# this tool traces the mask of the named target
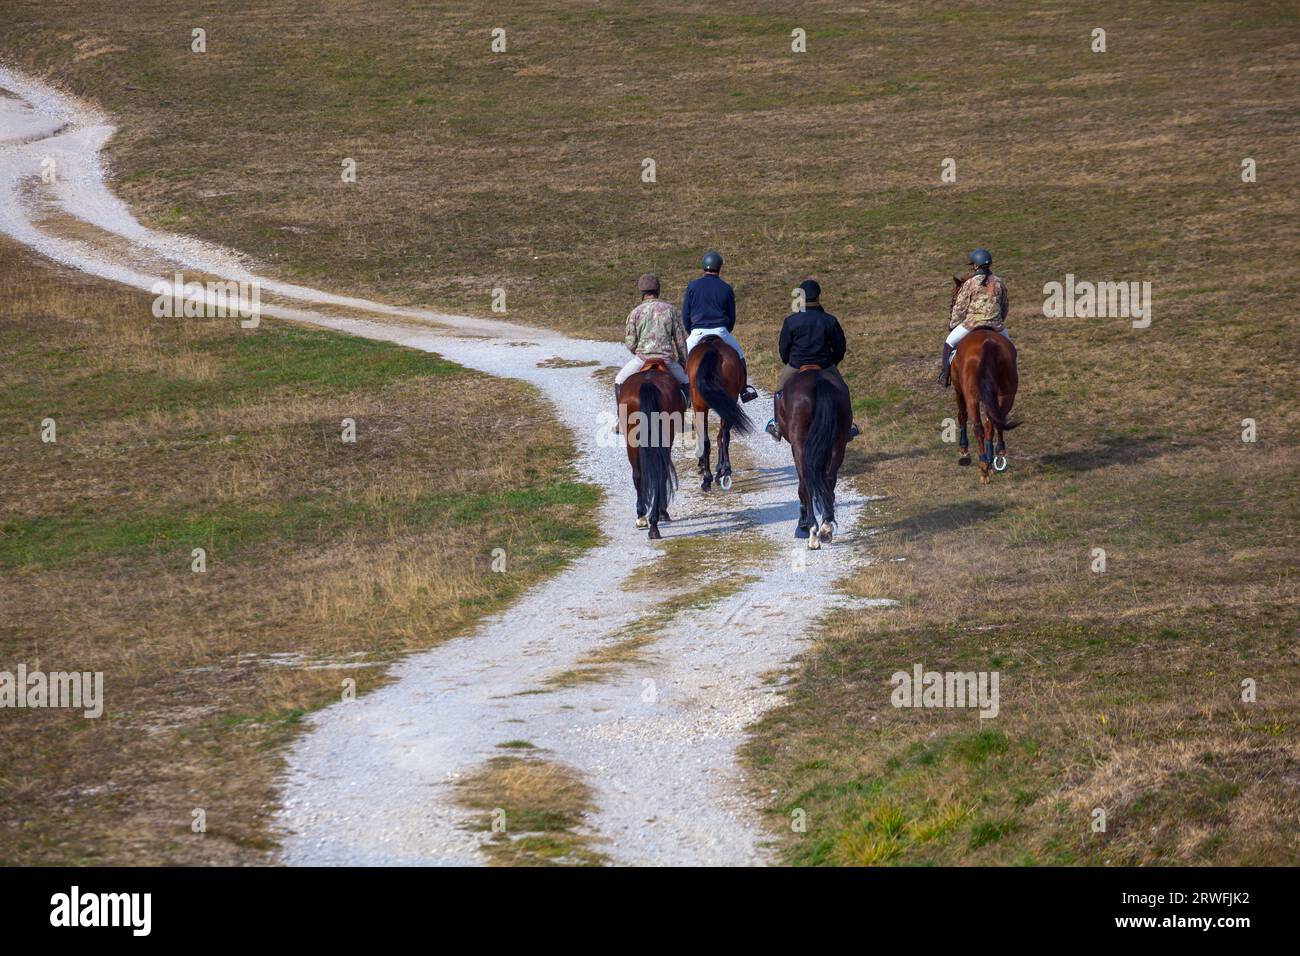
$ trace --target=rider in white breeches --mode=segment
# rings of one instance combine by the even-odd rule
[[[704,337],[712,335],[721,339],[734,348],[743,362],[745,356],[742,348],[732,332],[724,328],[696,328],[688,335],[686,340],[688,352],[693,350]]]

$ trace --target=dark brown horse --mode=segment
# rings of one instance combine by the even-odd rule
[[[975,328],[960,341],[952,360],[951,377],[958,409],[959,441],[959,465],[970,465],[967,424],[973,417],[976,442],[980,450],[980,483],[988,483],[991,468],[1000,472],[1006,468],[1004,432],[1016,428],[1021,422],[1008,420],[1018,387],[1017,352],[1009,338],[990,328]],[[954,276],[953,301],[965,280]],[[981,405],[989,422],[987,430],[980,414]]]
[[[661,361],[650,361],[622,384],[620,395],[620,414],[627,452],[637,496],[637,528],[648,528],[649,539],[660,539],[659,521],[668,517],[667,510],[678,481],[671,459],[672,446],[686,411],[681,389]]]
[[[790,442],[799,484],[800,514],[795,537],[808,539],[808,549],[815,549],[832,538],[834,522],[835,489],[852,423],[852,412],[849,392],[815,366],[805,366],[787,381],[776,404],[775,413],[781,434]]]
[[[718,436],[718,464],[717,475],[720,487],[724,490],[730,489],[732,471],[729,454],[730,437],[733,429],[742,434],[751,433],[753,426],[738,400],[746,379],[745,365],[735,349],[717,336],[706,334],[688,355],[686,369],[691,382],[691,393],[697,431],[698,471],[702,476],[701,488],[708,492],[715,477],[710,468],[710,444],[708,430],[708,413],[710,409],[717,413],[721,421]]]

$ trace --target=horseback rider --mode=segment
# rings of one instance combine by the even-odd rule
[[[743,351],[733,332],[736,320],[735,296],[732,286],[720,277],[724,257],[716,251],[710,251],[701,258],[704,274],[689,283],[684,295],[681,316],[687,335],[686,343],[688,352],[694,349],[705,336],[716,335],[735,349],[745,367],[747,380],[747,365]],[[746,383],[739,397],[742,402],[748,402],[757,397],[757,392]]]
[[[945,341],[938,382],[947,389],[951,381],[950,368],[952,357],[959,342],[973,329],[981,327],[991,328],[1009,338],[1005,329],[1005,320],[1008,313],[1008,297],[1005,282],[991,271],[992,256],[988,249],[978,248],[970,253],[969,261],[976,271],[959,287],[953,302],[950,317],[950,333]]]
[[[661,286],[659,278],[655,274],[646,273],[639,277],[638,286],[642,301],[629,314],[626,321],[625,344],[634,357],[623,367],[615,378],[614,389],[617,405],[622,384],[651,360],[662,360],[666,368],[677,381],[689,404],[689,378],[683,366],[688,353],[686,334],[681,318],[673,305],[659,297]]]
[[[778,401],[782,390],[789,379],[803,368],[812,365],[821,368],[825,374],[847,393],[848,388],[837,366],[847,351],[845,334],[837,318],[824,310],[819,300],[821,287],[814,279],[806,279],[798,285],[804,296],[804,310],[786,316],[779,336],[779,353],[784,366],[778,376],[774,402]],[[776,441],[782,438],[774,416],[766,426],[766,430]],[[860,432],[854,423],[850,431],[850,440]]]

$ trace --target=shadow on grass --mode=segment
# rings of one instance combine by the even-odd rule
[[[947,531],[980,523],[997,517],[1008,509],[1004,503],[972,501],[946,505],[925,511],[885,526],[881,530],[901,533],[904,538],[911,538],[934,532]]]
[[[902,451],[873,451],[865,448],[860,450],[850,446],[839,473],[843,477],[866,474],[873,468],[890,461],[921,458],[929,456],[932,452],[920,446]],[[862,442],[862,435],[855,441]]]
[[[1039,459],[1039,466],[1046,471],[1058,471],[1072,473],[1080,473],[1117,464],[1136,464],[1159,456],[1169,450],[1168,440],[1146,437],[1124,436],[1111,436],[1104,439],[1100,446],[1046,455]]]

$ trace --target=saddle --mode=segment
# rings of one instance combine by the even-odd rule
[[[811,370],[821,371],[823,366],[813,363],[800,366],[796,372],[800,373]]]
[[[652,358],[644,361],[638,373],[642,373],[652,371],[668,372],[666,359],[660,358]]]

